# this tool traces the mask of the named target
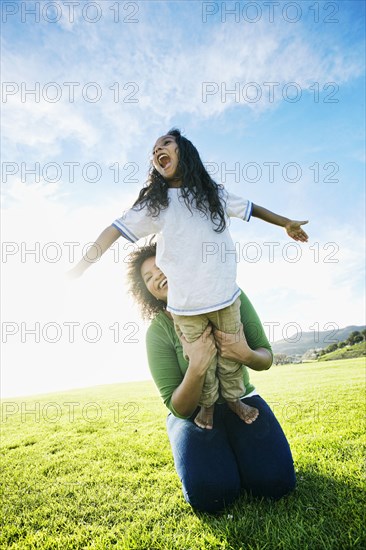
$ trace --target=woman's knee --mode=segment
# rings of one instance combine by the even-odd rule
[[[228,486],[221,483],[205,483],[202,481],[195,484],[183,484],[182,489],[185,500],[197,511],[212,513],[222,511],[227,506],[231,505],[238,497],[240,493],[240,484],[236,483]]]
[[[272,498],[279,499],[287,495],[295,490],[296,484],[296,475],[294,469],[286,476],[282,479],[278,480],[277,484],[275,484],[274,489],[274,493]]]
[[[222,421],[219,414],[219,405],[215,410],[214,424],[215,430],[203,430],[199,428],[192,422],[168,417],[168,433],[173,452],[175,467],[182,484],[182,489],[185,499],[194,509],[207,512],[214,512],[222,509],[233,502],[239,495],[241,488],[241,480],[236,459],[227,439],[225,431],[222,427]]]
[[[254,496],[272,498],[270,499],[278,500],[292,492],[296,486],[296,476],[294,470],[290,470],[290,471],[279,474],[269,478],[260,480],[260,481],[249,488],[250,491]]]

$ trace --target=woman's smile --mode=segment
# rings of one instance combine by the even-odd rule
[[[143,280],[147,288],[152,295],[157,299],[162,301],[167,302],[168,286],[168,282],[166,277],[156,265],[155,261],[155,257],[149,257],[142,263],[140,272]]]
[[[164,278],[163,280],[159,282],[158,287],[160,289],[161,289],[165,286],[167,285],[167,278]]]

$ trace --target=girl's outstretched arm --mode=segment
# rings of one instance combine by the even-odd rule
[[[306,242],[308,241],[308,235],[303,230],[300,226],[308,223],[308,221],[299,221],[291,220],[287,218],[274,213],[260,206],[253,204],[252,212],[252,216],[259,218],[265,221],[279,226],[284,227],[288,235],[292,238],[297,241]]]
[[[121,235],[120,231],[116,230],[118,229],[112,225],[104,230],[99,236],[93,244],[89,247],[87,252],[74,268],[69,271],[68,274],[71,278],[77,278],[81,276],[88,267],[99,260],[100,258]]]

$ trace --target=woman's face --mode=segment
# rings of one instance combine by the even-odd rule
[[[148,258],[142,263],[140,271],[143,280],[149,292],[156,298],[165,302],[167,302],[167,298],[168,286],[167,279],[160,269],[156,266],[155,261],[155,256],[151,256],[153,257]]]
[[[176,174],[179,162],[179,149],[174,136],[166,135],[159,138],[156,142],[153,148],[153,155],[152,162],[154,167],[164,179],[168,181],[173,179],[177,174]],[[181,185],[173,185],[177,187]]]

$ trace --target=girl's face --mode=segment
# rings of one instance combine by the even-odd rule
[[[142,263],[140,271],[143,280],[149,292],[157,299],[162,301],[167,302],[168,285],[166,277],[156,265],[155,262],[155,256],[153,256],[148,258]]]
[[[179,149],[174,136],[166,135],[159,138],[154,145],[152,162],[154,167],[164,179],[168,181],[170,187],[180,187],[181,183],[177,173],[177,170],[179,162]]]

